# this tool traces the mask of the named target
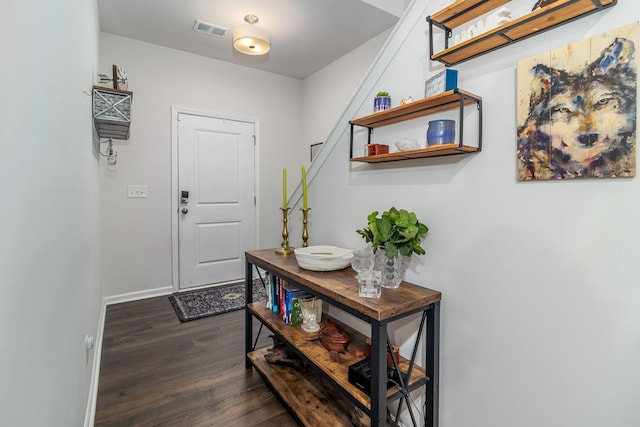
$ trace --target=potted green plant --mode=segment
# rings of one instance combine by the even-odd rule
[[[387,110],[391,108],[391,98],[388,92],[384,91],[380,91],[382,92],[378,92],[374,98],[374,112]]]
[[[421,245],[422,240],[428,232],[428,227],[419,221],[415,213],[403,209],[399,210],[393,207],[378,217],[378,211],[374,211],[367,217],[368,223],[367,227],[355,231],[364,238],[367,243],[371,243],[373,250],[376,255],[376,269],[383,271],[383,287],[397,288],[402,280],[410,258],[414,253],[423,256],[426,252]]]

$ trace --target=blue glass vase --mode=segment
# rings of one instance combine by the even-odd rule
[[[455,120],[435,120],[429,122],[429,124],[426,137],[428,145],[451,144],[455,142]]]

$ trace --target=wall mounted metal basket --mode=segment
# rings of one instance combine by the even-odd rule
[[[130,132],[132,92],[95,86],[93,88],[93,115],[94,123],[97,133],[100,138],[109,138],[121,140],[125,140],[129,139]]]

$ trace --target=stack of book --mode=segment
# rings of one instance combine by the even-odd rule
[[[300,326],[302,323],[302,313],[299,299],[309,295],[306,291],[293,287],[283,279],[271,274],[270,284],[267,288],[267,299],[266,306],[276,313],[280,314],[282,319],[285,324],[293,326]]]

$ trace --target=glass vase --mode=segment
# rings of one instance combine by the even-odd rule
[[[382,272],[381,283],[382,288],[398,288],[403,280],[406,271],[408,267],[410,258],[399,254],[394,257],[387,257],[384,249],[379,248],[376,252],[374,269]]]

